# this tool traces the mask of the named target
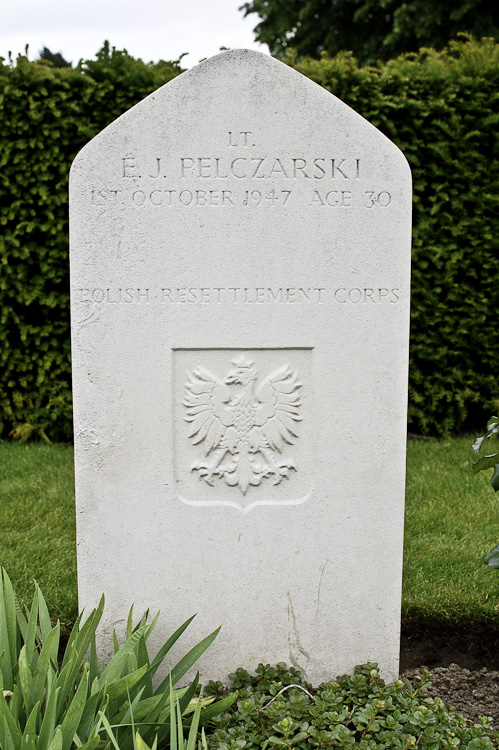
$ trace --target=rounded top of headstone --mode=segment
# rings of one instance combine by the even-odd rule
[[[247,124],[251,119],[252,127],[257,123],[269,136],[271,131],[275,134],[277,142],[285,135],[303,146],[312,146],[315,141],[333,138],[351,148],[356,141],[363,146],[390,154],[398,163],[398,168],[410,178],[409,166],[402,152],[379,130],[330,92],[287,65],[264,53],[247,49],[227,50],[207,59],[163,85],[114,121],[81,150],[73,164],[73,172],[82,157],[97,148],[112,146],[108,143],[123,134],[125,147],[130,128],[142,128],[144,141],[151,143],[151,135],[163,135],[180,143],[199,133],[200,129],[209,133],[225,124],[227,128],[251,129]]]

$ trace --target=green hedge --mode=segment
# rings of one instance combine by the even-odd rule
[[[84,144],[126,110],[182,71],[178,62],[163,62],[147,65],[105,44],[95,59],[73,68],[54,69],[47,63],[29,61],[21,56],[13,66],[0,65],[0,434],[26,438],[33,434],[59,441],[70,440],[72,435],[72,417],[70,369],[68,238],[68,173],[72,161]]]
[[[440,54],[430,49],[404,56],[377,67],[360,67],[349,54],[318,60],[288,58],[288,63],[344,100],[377,126],[405,152],[414,174],[414,210],[411,353],[409,400],[409,430],[433,434],[477,428],[499,407],[499,386],[495,380],[499,355],[499,335],[494,314],[499,302],[496,261],[499,232],[499,47],[493,40],[455,42]],[[0,414],[4,435],[17,428],[15,435],[27,437],[32,430],[56,440],[71,439],[71,420],[67,248],[67,176],[70,163],[82,145],[118,115],[181,71],[179,63],[145,64],[105,45],[96,58],[74,69],[56,69],[20,58],[15,66],[0,65],[0,321]]]
[[[480,428],[499,407],[499,328],[495,317],[499,301],[499,45],[490,39],[480,42],[452,42],[448,50],[438,53],[430,49],[402,56],[380,67],[359,69],[353,59],[345,54],[332,59],[297,61],[294,66],[304,74],[329,89],[373,123],[402,149],[410,164],[413,176],[413,228],[409,410],[409,430],[437,435]]]

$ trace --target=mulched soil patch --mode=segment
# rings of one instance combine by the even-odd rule
[[[433,697],[440,697],[446,706],[452,706],[461,714],[475,723],[478,723],[481,716],[491,717],[493,729],[499,729],[499,671],[490,671],[485,667],[477,671],[471,671],[456,664],[451,664],[446,667],[436,667],[430,670],[431,674],[432,684],[427,690],[428,694]],[[421,668],[403,672],[402,677],[407,678],[413,683],[422,673]]]
[[[440,697],[447,706],[452,706],[465,717],[475,722],[482,716],[492,717],[494,728],[499,730],[499,630],[471,624],[458,629],[450,628],[440,625],[429,628],[410,623],[402,626],[400,662],[401,676],[412,681],[421,676],[423,666],[428,668],[431,674],[432,684],[427,693],[433,697]]]

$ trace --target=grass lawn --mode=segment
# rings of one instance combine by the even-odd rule
[[[402,617],[420,621],[466,623],[481,622],[499,628],[499,571],[493,570],[483,563],[483,558],[499,541],[499,497],[490,486],[492,469],[472,476],[471,465],[475,459],[471,446],[475,436],[427,441],[412,440],[408,442],[403,597]],[[483,454],[496,450],[494,438],[486,448]]]
[[[499,571],[493,571],[483,563],[483,556],[499,542],[499,498],[489,485],[491,471],[472,477],[470,470],[472,460],[471,437],[439,440],[410,440],[408,446],[405,548],[405,561],[402,612],[405,619],[426,623],[486,623],[499,629]],[[0,441],[0,564],[6,568],[20,597],[27,603],[31,601],[33,577],[40,584],[52,614],[68,626],[77,615],[74,502],[72,448],[67,446],[25,445]]]
[[[60,619],[62,624],[69,625],[76,619],[77,611],[75,527],[73,449],[67,446],[38,444],[24,445],[0,441],[0,565],[6,569],[18,595],[26,605],[31,603],[33,591],[33,578],[37,580],[43,592],[52,615]]]

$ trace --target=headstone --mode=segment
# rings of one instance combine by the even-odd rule
[[[403,154],[380,132],[333,95],[280,62],[257,52],[226,51],[172,80],[111,124],[82,150],[73,164],[70,189],[72,314],[79,592],[80,606],[94,607],[103,591],[107,595],[102,644],[109,643],[111,629],[123,622],[133,601],[136,612],[162,610],[157,632],[159,641],[195,612],[199,613],[183,638],[182,653],[222,623],[222,630],[199,664],[204,679],[224,679],[236,668],[283,661],[300,669],[314,684],[368,661],[377,661],[385,678],[395,678],[398,670],[403,524],[408,353],[411,173]]]

